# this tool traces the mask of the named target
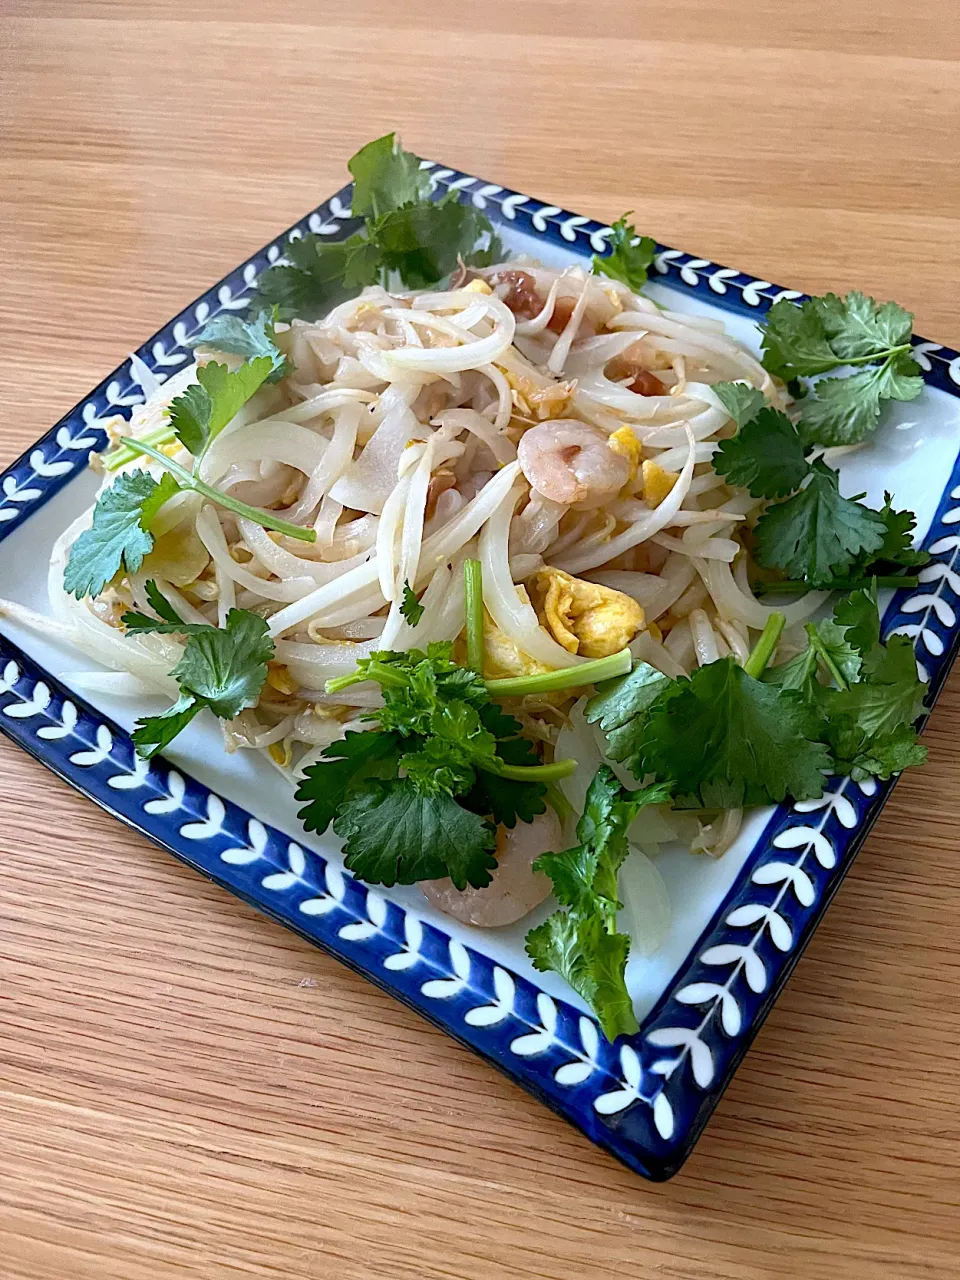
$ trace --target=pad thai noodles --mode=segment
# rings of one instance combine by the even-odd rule
[[[794,711],[813,686],[849,701],[871,659],[856,656],[840,612],[830,634],[805,626],[827,600],[833,582],[763,567],[756,528],[770,498],[714,464],[725,443],[747,435],[736,405],[750,397],[793,427],[797,384],[772,372],[711,317],[674,311],[584,261],[555,270],[525,256],[457,268],[435,287],[406,287],[390,273],[317,314],[261,313],[260,330],[273,363],[249,395],[217,400],[230,377],[259,359],[213,325],[189,366],[162,382],[140,367],[146,401],[126,420],[108,422],[112,450],[92,460],[104,475],[97,508],[124,507],[123,483],[152,486],[135,522],[148,543],[86,591],[67,567],[96,520],[91,509],[61,534],[50,566],[48,598],[62,635],[108,670],[75,674],[78,687],[138,697],[158,694],[218,713],[225,751],[262,750],[303,797],[343,744],[404,734],[397,700],[413,697],[426,670],[435,702],[463,670],[482,691],[462,702],[497,745],[470,775],[523,789],[526,769],[543,802],[476,800],[476,782],[448,788],[486,829],[485,873],[476,876],[426,858],[417,875],[355,867],[367,879],[418,881],[430,902],[466,923],[498,927],[526,916],[555,889],[579,947],[588,949],[583,903],[561,888],[542,857],[594,838],[580,814],[619,804],[629,871],[607,896],[599,935],[616,938],[616,916],[641,948],[655,946],[669,921],[663,883],[650,857],[678,839],[694,852],[719,858],[737,837],[745,807],[767,798],[759,785],[681,785],[678,770],[652,768],[654,747],[611,749],[644,709],[639,684],[660,698],[704,669],[736,673]],[[253,614],[262,682],[229,713],[184,672],[195,644]],[[381,799],[398,778],[419,778],[432,750],[431,780],[442,776],[451,702],[409,753],[383,774],[367,763],[358,778]],[[811,478],[796,485],[801,497],[823,479],[831,453],[806,441],[797,456]],[[611,1016],[592,986],[580,984],[609,1035],[632,1028],[631,1015]],[[821,779],[843,756],[834,740],[811,728],[820,751],[812,772]],[[359,817],[333,829],[357,837]],[[491,708],[516,729],[495,728]],[[623,717],[624,680],[633,702]],[[771,581],[784,591],[767,603]],[[796,680],[768,678],[791,668]],[[754,738],[757,755],[775,750]]]

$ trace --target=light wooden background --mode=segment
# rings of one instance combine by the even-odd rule
[[[308,1280],[595,1280],[908,1280],[960,1276],[960,832],[960,680],[952,681],[927,732],[932,763],[904,780],[685,1171],[657,1188],[631,1175],[491,1069],[345,969],[207,884],[94,808],[8,744],[0,743],[0,1274],[4,1280],[169,1280],[174,1277],[302,1277]],[[395,125],[418,152],[605,220],[633,207],[639,228],[703,256],[812,291],[858,286],[913,308],[921,334],[958,346],[960,15],[954,0],[793,0],[466,0],[255,3],[251,0],[0,0],[1,458],[10,460],[173,312],[343,181],[345,160],[358,145]]]

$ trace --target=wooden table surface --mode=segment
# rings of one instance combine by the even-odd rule
[[[903,1280],[960,1276],[960,832],[960,675],[949,684],[927,732],[931,764],[904,779],[685,1170],[669,1185],[644,1184],[471,1054],[342,967],[197,877],[99,811],[6,742],[0,743],[0,1272],[4,1280],[164,1280],[175,1277],[302,1277],[311,1280],[489,1280],[518,1277],[651,1280]],[[550,0],[278,2],[243,0],[0,0],[1,456],[11,460],[174,311],[344,181],[344,161],[363,142],[394,126],[416,151],[604,220],[633,207],[638,226],[670,244],[812,292],[856,286],[910,306],[925,337],[960,346],[957,294],[960,229],[960,16],[954,0],[907,6],[893,0],[678,0],[674,3]]]

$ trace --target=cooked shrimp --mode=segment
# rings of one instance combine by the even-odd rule
[[[630,477],[630,462],[609,447],[609,437],[600,429],[573,419],[558,419],[543,423],[526,430],[518,445],[518,458],[523,473],[533,489],[542,496],[564,505],[588,509],[598,507],[616,495]]]
[[[430,903],[462,923],[491,928],[512,924],[530,912],[549,895],[552,886],[547,876],[532,870],[532,863],[543,853],[560,849],[562,840],[561,825],[553,809],[549,808],[530,823],[519,822],[512,830],[499,825],[497,830],[496,853],[498,864],[489,885],[481,889],[471,887],[459,892],[448,878],[423,882],[419,885]]]

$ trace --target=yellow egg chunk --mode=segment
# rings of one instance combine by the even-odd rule
[[[485,609],[484,614],[484,676],[488,679],[506,678],[512,676],[531,675],[544,673],[553,669],[526,654],[497,626]],[[525,591],[521,586],[517,591],[525,601],[527,596]]]
[[[630,597],[613,589],[576,578],[556,568],[546,567],[536,574],[534,582],[538,613],[544,626],[567,651],[591,658],[607,657],[624,648],[644,626],[644,612],[640,605]]]
[[[640,464],[642,455],[642,446],[632,428],[627,425],[613,432],[608,439],[608,445],[613,452],[627,460],[630,465],[630,473],[629,480],[633,479]]]
[[[475,278],[464,286],[464,290],[477,293],[489,295],[493,292],[492,288],[481,278]]]
[[[271,687],[286,695],[292,695],[297,692],[299,687],[286,666],[280,664],[268,663],[267,682]]]
[[[642,463],[642,470],[644,487],[643,497],[649,507],[656,507],[669,495],[678,478],[678,473],[666,471],[655,462],[647,460]]]
[[[292,762],[292,746],[289,741],[282,742],[271,744],[267,749],[272,759],[282,768],[289,768]]]

